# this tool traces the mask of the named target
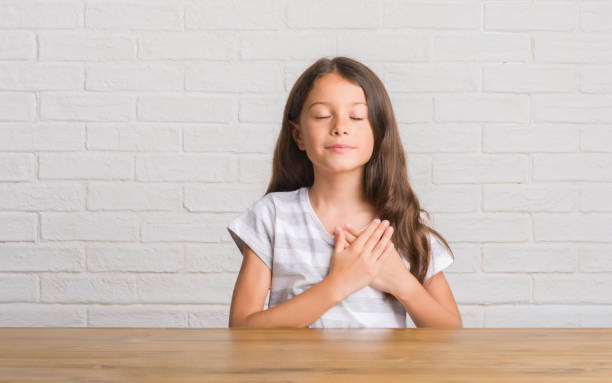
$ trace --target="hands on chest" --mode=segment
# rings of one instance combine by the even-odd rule
[[[349,225],[335,229],[336,243],[333,252],[329,275],[338,280],[340,285],[345,287],[347,296],[365,286],[369,285],[375,288],[397,296],[402,286],[411,275],[396,249],[391,240],[393,229],[386,220],[381,222],[375,218],[361,233]]]

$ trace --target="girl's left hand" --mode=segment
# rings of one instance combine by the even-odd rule
[[[370,285],[375,288],[389,293],[397,297],[400,292],[406,285],[410,283],[412,275],[407,267],[402,260],[400,255],[393,243],[381,256],[381,260],[382,264],[377,275]],[[345,238],[349,246],[360,234],[355,228],[346,225],[341,228],[346,233]]]

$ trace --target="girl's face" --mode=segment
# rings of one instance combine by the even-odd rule
[[[292,134],[300,150],[305,150],[314,167],[333,172],[352,170],[365,165],[369,160],[373,152],[374,140],[373,131],[370,124],[366,99],[362,88],[352,83],[335,73],[330,73],[317,79],[305,102],[300,115],[300,123],[296,124],[290,121],[293,126]],[[335,145],[349,145],[350,149],[343,151],[330,149]]]

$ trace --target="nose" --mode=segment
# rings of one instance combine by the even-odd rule
[[[342,118],[339,117],[333,127],[332,134],[337,135],[348,134],[348,130],[346,120]]]

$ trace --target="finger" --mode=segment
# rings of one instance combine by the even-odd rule
[[[345,224],[343,230],[344,228],[346,238],[348,242],[352,243],[357,237],[359,233],[357,233],[355,229],[349,224]]]
[[[340,251],[344,249],[345,243],[344,235],[344,231],[339,228],[336,228],[335,231],[336,237],[336,241],[334,249],[335,252]]]
[[[376,229],[369,237],[362,249],[366,254],[371,254],[373,250],[376,245],[380,240],[385,231],[388,227],[388,222],[389,221],[385,220],[380,223]]]
[[[381,223],[379,219],[378,218],[373,220],[372,220],[365,230],[359,235],[358,235],[356,241],[355,239],[354,245],[357,249],[361,249],[372,234],[379,225]]]
[[[386,251],[387,248],[389,243],[391,242],[391,238],[394,230],[393,227],[389,226],[385,230],[383,235],[376,245],[373,250],[373,256],[377,257],[381,254]]]
[[[386,247],[385,248],[378,257],[377,260],[378,261],[389,255],[394,246],[392,241],[389,241]]]

